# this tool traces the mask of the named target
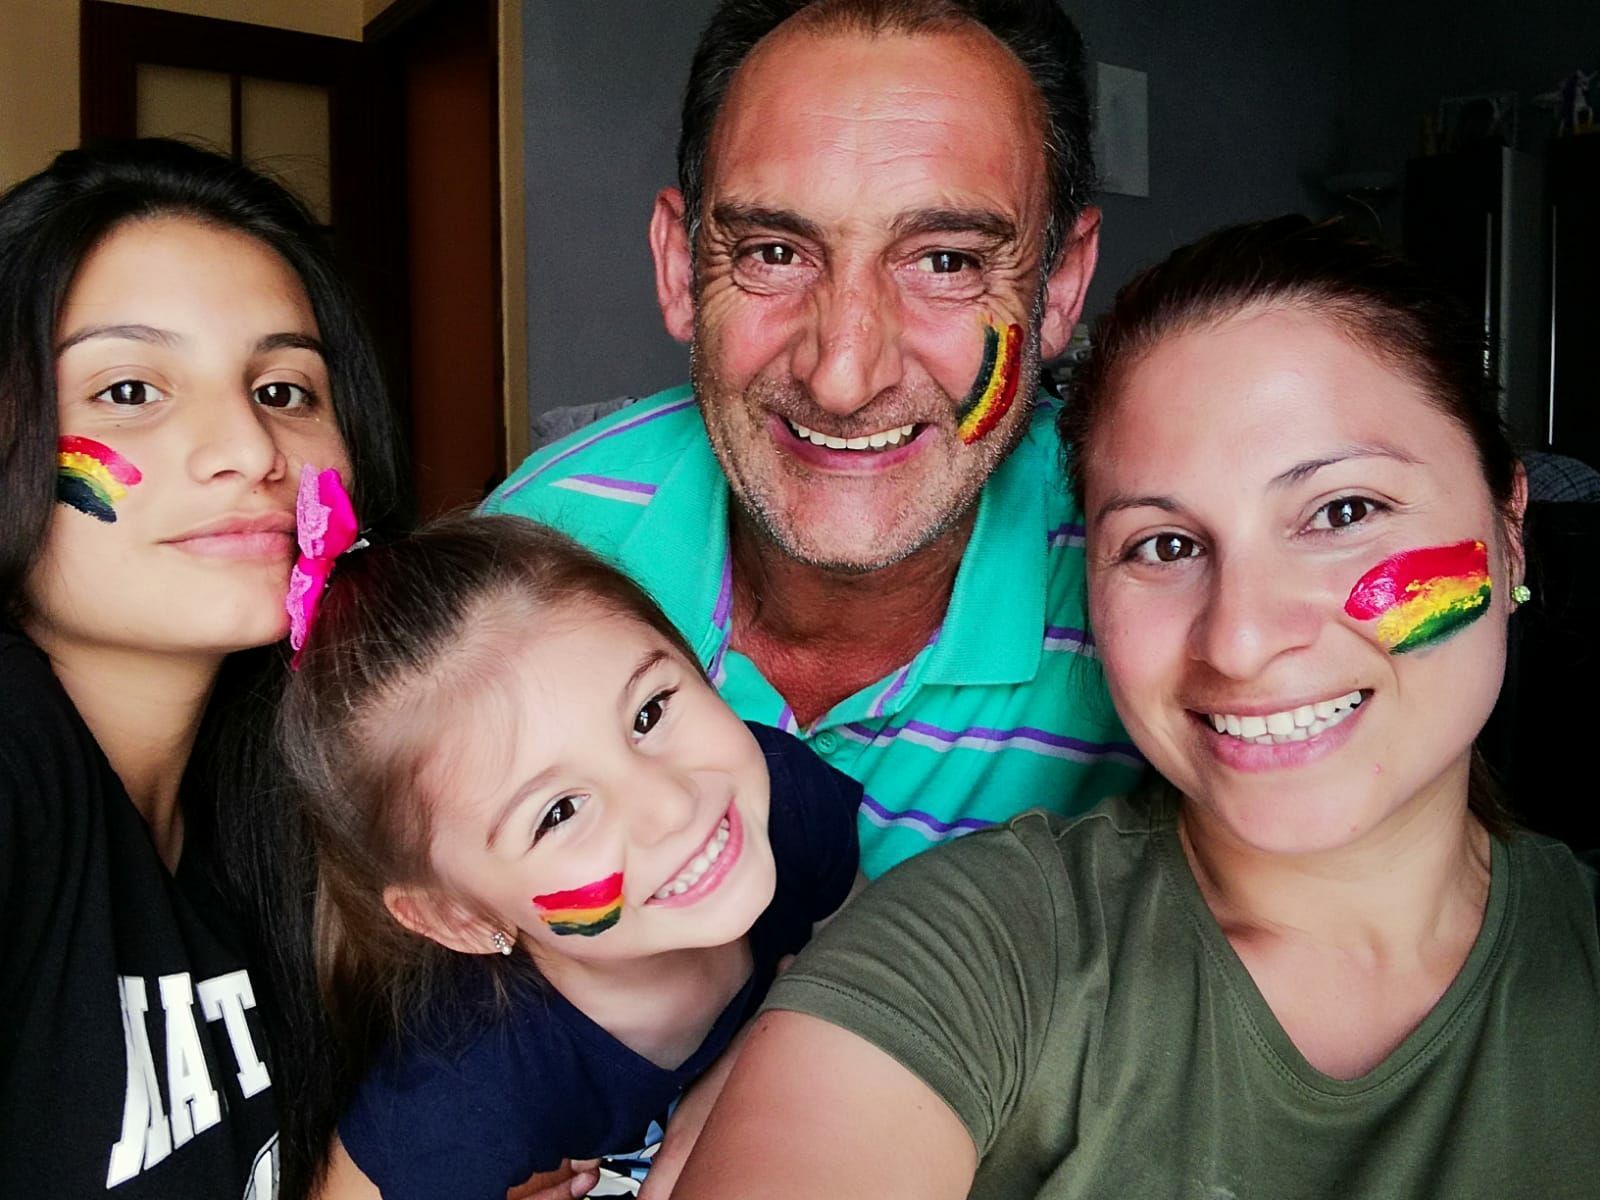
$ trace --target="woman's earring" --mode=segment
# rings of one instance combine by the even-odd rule
[[[496,929],[491,934],[489,939],[494,949],[502,956],[509,956],[512,952],[512,941],[503,931]]]
[[[1511,592],[1511,598],[1515,606],[1519,606],[1527,603],[1531,598],[1532,594],[1530,588],[1524,584],[1519,584],[1514,586]]]

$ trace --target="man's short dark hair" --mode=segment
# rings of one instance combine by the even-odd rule
[[[695,242],[702,214],[704,172],[712,129],[737,69],[762,39],[792,17],[800,16],[806,29],[817,32],[856,31],[864,34],[937,32],[974,24],[988,31],[1018,59],[1037,89],[1044,108],[1044,149],[1050,193],[1043,260],[1053,265],[1095,184],[1090,134],[1090,116],[1081,36],[1054,0],[722,0],[699,40],[685,93],[677,162],[692,246]]]

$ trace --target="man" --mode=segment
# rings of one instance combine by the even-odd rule
[[[1086,203],[1092,180],[1080,39],[1053,0],[725,0],[702,37],[686,92],[678,186],[657,196],[650,229],[659,300],[669,332],[692,345],[692,386],[658,394],[532,456],[486,505],[553,523],[616,560],[650,589],[695,645],[720,691],[743,717],[786,728],[863,784],[862,863],[870,877],[923,848],[1039,804],[1074,813],[1131,783],[1139,763],[1107,702],[1082,614],[1082,532],[1063,480],[1050,396],[1035,398],[1041,360],[1065,348],[1096,260],[1099,213]]]

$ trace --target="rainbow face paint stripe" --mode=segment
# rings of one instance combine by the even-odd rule
[[[958,410],[959,424],[956,432],[962,442],[969,445],[981,439],[994,429],[1012,405],[1017,391],[1023,333],[1021,327],[1013,323],[1003,328],[986,319],[983,359],[974,384]]]
[[[1486,613],[1491,595],[1486,544],[1482,541],[1468,540],[1453,545],[1406,551],[1388,558],[1361,577],[1346,600],[1345,613],[1359,620],[1377,619],[1376,639],[1391,653],[1398,654],[1442,642]]]
[[[114,504],[126,496],[126,489],[141,482],[142,474],[134,465],[112,449],[94,440],[76,436],[63,436],[58,439],[58,470],[56,486],[56,500],[107,524],[116,522]]]
[[[554,933],[562,935],[596,936],[618,923],[622,907],[623,874],[615,873],[607,878],[575,889],[532,897],[533,904],[540,909],[540,917]]]

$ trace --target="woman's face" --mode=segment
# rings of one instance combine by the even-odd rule
[[[1257,309],[1162,341],[1127,373],[1105,418],[1085,485],[1089,522],[1091,619],[1116,706],[1141,750],[1193,803],[1191,815],[1235,842],[1279,854],[1327,850],[1396,832],[1421,812],[1464,802],[1471,743],[1493,708],[1504,669],[1510,589],[1521,578],[1520,548],[1509,544],[1468,433],[1426,401],[1419,387],[1326,320],[1302,311]],[[1383,592],[1386,580],[1398,602],[1435,606],[1443,620],[1429,625],[1408,608],[1374,619],[1358,600]],[[1484,543],[1490,590],[1485,600],[1472,571],[1473,542]]]
[[[28,581],[29,627],[55,644],[76,643],[126,650],[213,654],[274,642],[287,632],[283,599],[293,554],[295,495],[302,463],[351,470],[333,415],[327,367],[309,300],[292,269],[267,246],[245,235],[187,218],[159,217],[121,224],[84,259],[69,292],[56,333],[59,430],[57,500],[43,552]]]

